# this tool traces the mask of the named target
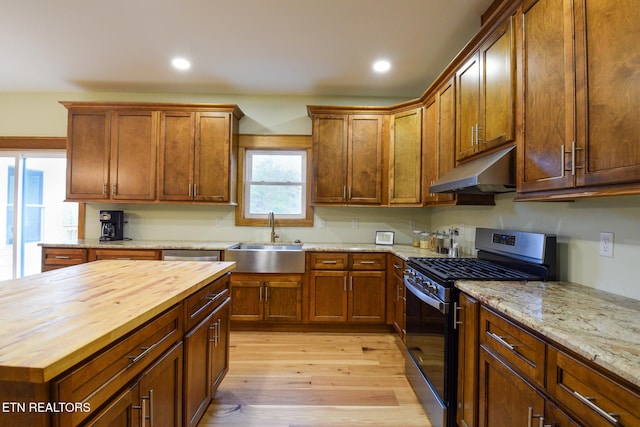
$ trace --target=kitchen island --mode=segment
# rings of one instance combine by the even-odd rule
[[[177,355],[174,360],[181,365],[183,336],[203,314],[220,305],[228,303],[228,276],[235,263],[222,262],[121,261],[98,261],[0,283],[0,397],[1,402],[0,425],[52,425],[54,417],[63,425],[73,425],[92,416],[118,392],[145,374],[151,363],[169,353]],[[78,382],[105,375],[105,382],[79,389]],[[176,370],[180,380],[176,390],[181,394],[176,417],[181,417],[182,366]],[[216,340],[228,343],[219,336],[222,327],[219,321]]]

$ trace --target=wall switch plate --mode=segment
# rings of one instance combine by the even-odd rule
[[[359,220],[357,219],[353,219],[352,222],[352,228],[355,229],[359,228]]]
[[[609,232],[601,232],[599,242],[599,252],[600,256],[613,258],[614,234],[615,233]]]
[[[321,228],[326,228],[326,220],[323,218],[318,218],[318,227]]]
[[[215,226],[218,227],[222,227],[223,219],[222,217],[216,217],[215,220]]]

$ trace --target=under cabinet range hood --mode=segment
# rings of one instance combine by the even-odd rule
[[[429,188],[430,193],[470,193],[481,194],[510,192],[516,190],[515,177],[515,145],[459,165],[444,175]]]

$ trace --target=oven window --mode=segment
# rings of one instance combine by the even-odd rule
[[[406,335],[405,340],[408,351],[425,377],[437,393],[441,401],[445,402],[445,368],[446,358],[445,350],[446,344],[446,323],[447,315],[421,301],[409,291],[407,291],[406,314]]]

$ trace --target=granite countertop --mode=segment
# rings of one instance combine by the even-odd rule
[[[3,282],[0,291],[0,379],[40,383],[47,382],[84,359],[112,343],[221,276],[232,270],[236,263],[229,262],[207,263],[192,261],[97,261]]]
[[[569,282],[533,282],[457,281],[456,287],[487,305],[540,333],[546,337],[584,357],[605,369],[623,378],[640,387],[640,301]]]
[[[81,239],[72,241],[58,242],[46,242],[38,244],[43,247],[57,247],[102,249],[106,248],[115,249],[182,249],[205,250],[225,250],[241,242],[235,241],[219,241],[184,241],[162,240],[127,240],[108,242],[102,242],[97,239]],[[302,244],[302,251],[317,251],[378,252],[390,252],[405,260],[411,257],[439,257],[444,256],[428,250],[408,245],[383,245],[352,243],[311,243]]]

